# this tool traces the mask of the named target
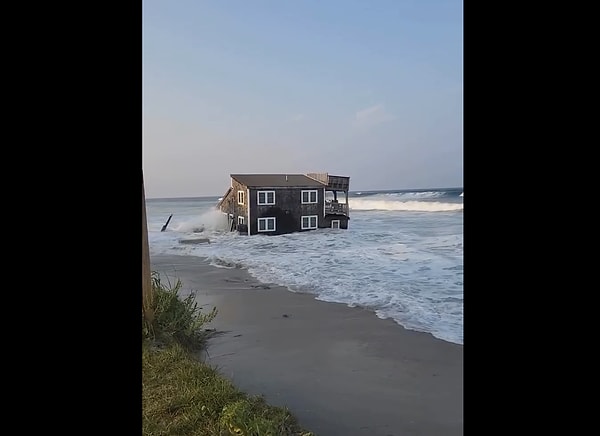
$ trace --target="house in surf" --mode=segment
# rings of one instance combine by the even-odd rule
[[[349,177],[328,175],[328,173],[309,173],[307,174],[231,174],[231,185],[217,205],[218,209],[228,216],[230,230],[250,235],[259,234],[276,235],[325,228],[334,228],[347,229],[349,218],[348,196],[349,188]],[[345,203],[338,200],[338,193],[345,194]]]

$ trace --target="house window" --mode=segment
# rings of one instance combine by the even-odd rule
[[[301,203],[304,204],[313,204],[318,202],[317,200],[318,196],[317,194],[318,190],[302,190],[301,193],[302,198]]]
[[[258,191],[258,205],[274,205],[275,203],[275,191]]]
[[[242,216],[238,216],[238,224],[244,224],[244,217]]]
[[[244,191],[238,191],[238,204],[243,205],[244,205],[245,193]]]
[[[318,216],[316,215],[312,215],[314,216],[302,216],[301,219],[301,228],[302,230],[309,229],[317,229]]]
[[[258,231],[261,232],[266,232],[275,231],[276,229],[276,218],[274,217],[269,217],[267,218],[258,218]]]

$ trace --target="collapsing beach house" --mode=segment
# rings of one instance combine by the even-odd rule
[[[326,173],[311,173],[307,174],[231,174],[231,186],[216,206],[228,216],[229,229],[248,235],[261,234],[275,235],[324,228],[334,228],[347,229],[349,218],[348,196],[349,188],[349,177],[330,175]],[[338,192],[345,193],[345,203],[338,202]]]

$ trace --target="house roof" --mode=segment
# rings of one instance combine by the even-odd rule
[[[241,184],[250,187],[323,187],[327,185],[303,174],[231,174],[230,176]]]

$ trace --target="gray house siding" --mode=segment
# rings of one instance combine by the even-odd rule
[[[275,235],[301,231],[301,216],[317,215],[317,227],[322,227],[322,222],[324,215],[324,188],[307,187],[281,188],[260,187],[262,188],[250,188],[250,221],[249,226],[251,234],[261,233]],[[275,191],[275,205],[258,205],[258,191]],[[258,231],[258,219],[272,217],[276,218],[275,231],[261,232]],[[302,190],[317,190],[317,203],[313,204],[301,204],[302,199],[301,194]]]
[[[232,180],[232,191],[234,199],[234,205],[233,210],[234,218],[236,225],[238,222],[238,217],[243,215],[244,219],[244,224],[248,224],[247,219],[247,213],[249,201],[247,191],[247,187],[233,179]],[[244,204],[242,205],[238,204],[238,192],[240,191],[244,192]]]
[[[220,205],[220,208],[222,212],[233,215],[233,221],[235,224],[234,228],[237,228],[239,215],[244,217],[244,224],[248,224],[247,215],[248,200],[247,195],[247,187],[233,179],[232,180],[232,189],[222,201]],[[238,204],[238,191],[244,191],[244,205]]]

